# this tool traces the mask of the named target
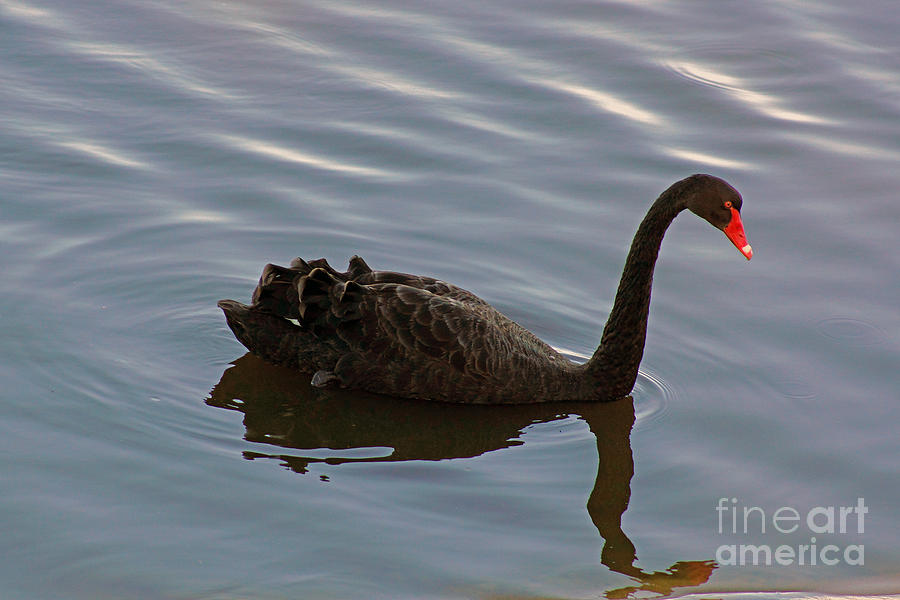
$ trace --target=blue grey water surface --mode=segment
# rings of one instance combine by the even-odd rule
[[[900,492],[897,402],[900,395],[900,203],[900,13],[890,1],[492,1],[0,0],[0,374],[0,590],[5,600],[185,599],[642,598],[684,594],[753,597],[900,593]],[[310,390],[304,378],[245,356],[214,304],[220,298],[247,300],[264,263],[323,256],[340,268],[357,252],[374,267],[433,275],[472,290],[555,346],[584,357],[597,344],[633,232],[650,202],[672,182],[697,171],[723,176],[744,194],[743,219],[756,256],[748,264],[723,236],[688,214],[671,226],[658,265],[642,374],[632,399],[607,405],[477,409]],[[759,560],[731,560],[741,545],[754,544]],[[783,546],[796,556],[780,563],[764,554]]]

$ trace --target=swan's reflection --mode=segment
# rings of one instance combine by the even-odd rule
[[[248,353],[227,369],[207,400],[209,405],[243,412],[247,441],[309,451],[316,449],[347,450],[386,447],[385,453],[372,457],[349,456],[320,459],[282,454],[244,453],[246,458],[278,458],[297,473],[306,473],[311,462],[345,463],[466,458],[523,443],[517,440],[522,429],[534,423],[553,421],[566,414],[579,414],[596,438],[599,460],[598,473],[587,504],[588,513],[604,541],[601,564],[636,581],[637,585],[606,591],[607,598],[630,598],[642,591],[668,595],[677,587],[702,585],[717,566],[711,561],[679,561],[665,571],[647,572],[635,566],[635,546],[621,529],[622,516],[628,505],[634,466],[629,436],[634,422],[634,407],[630,398],[607,404],[549,404],[496,406],[455,405],[384,398],[355,392],[313,390],[308,384],[309,377],[270,365]]]

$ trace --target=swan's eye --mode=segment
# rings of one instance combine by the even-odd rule
[[[727,201],[723,204],[725,208],[729,209],[732,207],[732,203],[731,201]]]

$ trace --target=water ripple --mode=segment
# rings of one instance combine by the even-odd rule
[[[868,159],[895,163],[900,161],[900,152],[884,145],[873,142],[862,144],[850,142],[844,139],[839,139],[833,131],[818,133],[809,133],[790,131],[783,134],[787,139],[816,148],[822,148],[836,154],[841,154],[853,159],[864,157]]]
[[[349,76],[372,86],[382,88],[405,95],[422,98],[441,99],[460,98],[462,94],[455,92],[440,89],[432,84],[426,84],[413,81],[407,77],[386,70],[356,65],[330,65],[329,70],[333,72]]]
[[[536,81],[550,88],[572,95],[583,100],[604,111],[630,119],[641,124],[657,126],[665,124],[664,119],[655,113],[632,102],[619,97],[611,93],[586,86],[568,83],[556,80],[545,79]]]
[[[61,19],[51,11],[45,8],[38,8],[23,2],[12,0],[4,0],[0,6],[4,14],[14,17],[30,21],[34,24],[38,24],[58,26],[62,23]]]
[[[673,157],[691,162],[698,163],[707,166],[711,166],[725,169],[746,170],[751,170],[755,168],[754,164],[744,161],[720,157],[686,148],[661,148],[662,151]]]
[[[150,165],[141,161],[129,157],[119,150],[93,142],[77,141],[74,140],[70,141],[56,141],[55,145],[84,154],[92,158],[111,165],[143,169],[151,169]]]
[[[784,100],[776,95],[760,91],[761,83],[752,81],[752,77],[741,77],[728,72],[724,65],[716,65],[724,59],[733,59],[735,54],[740,54],[742,59],[740,64],[753,63],[754,54],[758,62],[768,63],[780,57],[771,53],[754,49],[727,49],[712,47],[703,47],[663,61],[663,65],[676,74],[692,82],[724,91],[758,113],[771,118],[799,123],[822,124],[833,123],[830,119],[810,113],[784,107]],[[789,76],[786,74],[774,76],[770,74],[762,87],[783,90],[783,85],[777,85]]]
[[[322,170],[366,177],[387,177],[394,176],[397,174],[381,169],[351,164],[314,154],[307,153],[297,149],[283,146],[267,141],[242,136],[223,134],[218,134],[214,136],[224,143],[238,150],[286,162],[298,164]]]
[[[884,334],[879,328],[865,321],[851,318],[830,318],[819,321],[816,325],[817,332],[832,340],[854,346],[868,346],[881,344],[884,340]]]
[[[635,430],[647,428],[662,418],[676,394],[673,387],[657,375],[645,368],[641,368],[631,395],[634,400],[635,412]],[[554,349],[576,362],[584,362],[589,359],[590,355],[554,345]]]
[[[659,376],[646,369],[641,368],[635,386],[631,394],[634,400],[635,410],[635,430],[645,429],[660,421],[668,409],[676,394],[674,388]]]
[[[279,47],[301,55],[328,56],[334,53],[318,44],[302,39],[291,31],[266,23],[245,18],[239,21],[235,21],[229,24],[235,27],[241,27],[247,30],[260,35],[261,41],[267,45]]]
[[[474,112],[455,109],[451,107],[445,107],[440,110],[440,114],[456,125],[520,141],[526,141],[535,142],[535,135],[528,131],[501,122],[495,117],[484,116]]]
[[[816,398],[817,392],[813,386],[808,382],[802,379],[791,377],[792,378],[778,379],[772,382],[775,389],[782,395],[793,400],[806,400]]]
[[[207,83],[193,75],[189,75],[182,69],[174,65],[163,62],[160,58],[152,57],[138,49],[119,44],[76,41],[70,41],[65,44],[71,52],[91,57],[98,60],[122,65],[148,74],[152,77],[163,82],[176,89],[189,91],[196,94],[221,100],[233,100],[238,99],[236,95]]]

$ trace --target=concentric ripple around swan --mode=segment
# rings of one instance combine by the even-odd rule
[[[832,340],[854,346],[867,346],[881,344],[884,339],[884,334],[879,328],[865,321],[851,318],[830,318],[819,321],[816,325],[817,332]]]
[[[661,420],[676,394],[674,388],[659,376],[643,368],[639,370],[638,378],[631,394],[634,400],[635,412],[635,430],[646,428]]]
[[[667,410],[670,403],[676,394],[674,388],[657,375],[644,368],[640,368],[637,380],[631,394],[635,407],[635,424],[634,429],[643,429],[660,420]],[[589,359],[590,355],[579,352],[566,348],[554,346],[554,349],[573,361],[581,363]]]

